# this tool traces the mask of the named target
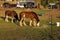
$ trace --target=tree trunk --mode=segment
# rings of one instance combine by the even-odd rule
[[[59,1],[59,11],[60,9],[60,0]]]

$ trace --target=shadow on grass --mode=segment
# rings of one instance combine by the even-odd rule
[[[18,23],[16,19],[14,19],[13,22],[17,25],[19,26],[19,21]],[[5,21],[5,17],[1,16],[0,17],[1,19]],[[11,22],[11,20],[12,19],[8,18],[8,21]]]
[[[18,22],[15,18],[13,21],[15,25],[16,24],[18,26],[20,26],[21,28],[20,24],[19,23],[19,20]],[[29,26],[29,21],[27,20],[26,22],[27,26],[23,26],[25,25],[21,26],[23,27],[35,27],[32,25],[33,26]],[[0,17],[1,19],[5,21],[5,17],[1,16]],[[11,22],[11,20],[12,19],[8,18],[8,21]],[[42,26],[41,24],[40,26]]]
[[[5,20],[5,17],[1,16],[0,17],[1,19]]]

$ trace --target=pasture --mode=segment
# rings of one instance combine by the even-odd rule
[[[40,22],[40,27],[35,27],[31,26],[33,27],[28,26],[24,27],[26,26],[20,27],[18,24],[18,23],[5,22],[3,19],[4,19],[3,16],[4,18],[4,13],[6,9],[5,7],[5,9],[3,8],[1,9],[0,7],[0,40],[60,40],[60,27],[57,27],[56,24],[57,21],[60,21],[60,19],[55,17],[60,16],[60,11],[58,10],[44,10],[44,12],[45,12],[43,16],[39,16]],[[27,9],[23,9],[15,8],[11,8],[9,9],[8,7],[7,9],[11,10],[15,10],[18,14],[18,16],[20,12],[22,11],[29,10]],[[49,18],[49,13],[52,14],[52,26],[50,25],[49,24],[50,19]],[[33,11],[37,13],[38,14],[40,14],[40,11],[42,10],[36,9],[32,9],[29,11]]]

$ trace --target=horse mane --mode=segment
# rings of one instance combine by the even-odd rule
[[[17,13],[15,13],[17,12],[13,10],[12,12],[13,12],[17,15],[13,16],[18,20],[19,20],[18,17]]]

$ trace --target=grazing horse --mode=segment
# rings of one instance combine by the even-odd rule
[[[26,26],[26,24],[25,21],[23,20],[30,19],[30,24],[29,25],[32,26],[32,24],[35,26],[39,26],[39,19],[36,13],[32,11],[31,12],[24,11],[19,14],[20,26],[23,26],[24,25]],[[32,23],[33,22],[33,23]]]
[[[8,22],[8,18],[12,18],[11,19],[12,24],[14,19],[18,20],[18,16],[16,12],[13,10],[14,11],[8,10],[6,10],[5,13],[5,21]]]

